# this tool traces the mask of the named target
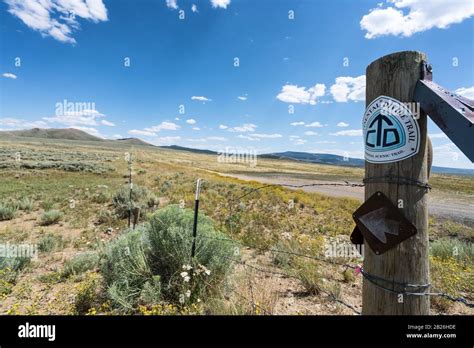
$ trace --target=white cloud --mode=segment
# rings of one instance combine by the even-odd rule
[[[305,122],[300,121],[298,122],[294,122],[290,123],[290,125],[295,126],[300,126],[305,124]]]
[[[72,127],[72,128],[80,130],[85,132],[89,134],[97,137],[104,138],[104,136],[100,134],[100,133],[97,129],[90,127],[85,127],[76,126]]]
[[[246,101],[247,99],[247,97],[245,96],[238,96],[237,98],[242,101]]]
[[[455,93],[460,95],[469,99],[473,99],[474,101],[474,85],[473,87],[465,88],[463,87],[455,90]]]
[[[129,131],[128,130],[128,134],[134,135],[149,136],[156,136],[156,133],[150,131],[140,130],[133,129]]]
[[[163,130],[170,130],[175,131],[180,129],[181,127],[175,123],[171,122],[164,121],[157,125],[150,127],[145,128],[142,130],[138,130],[134,129],[127,132],[130,134],[146,136],[157,136],[157,133]]]
[[[48,124],[46,122],[42,121],[28,121],[23,119],[9,118],[0,118],[0,126],[4,126],[11,130],[25,129],[36,128],[48,128]]]
[[[338,142],[332,141],[322,140],[324,141],[318,141],[315,143],[320,144],[335,144]]]
[[[118,134],[114,134],[113,136],[112,134],[112,138],[116,139],[120,139],[123,138],[122,135]]]
[[[193,127],[192,130],[198,131],[201,129],[198,127]]]
[[[17,75],[16,75],[12,73],[3,73],[2,76],[6,78],[13,79],[17,79]]]
[[[313,122],[310,124],[306,124],[305,127],[320,128],[324,126],[319,122],[315,121],[317,122]]]
[[[468,18],[474,15],[474,7],[472,1],[436,0],[389,0],[387,8],[380,7],[372,9],[369,13],[362,18],[360,22],[361,29],[366,31],[365,38],[371,39],[386,35],[392,35],[405,37],[409,37],[415,33],[425,31],[434,28],[444,29],[455,23],[459,23]]]
[[[223,129],[224,130],[228,128],[228,126],[221,124],[220,126],[219,124],[219,129]]]
[[[187,125],[188,124],[192,124],[191,125],[196,123],[197,122],[193,119],[190,119],[186,120]]]
[[[251,136],[240,134],[236,137],[243,139],[245,139],[251,141],[260,141],[260,139],[259,138],[255,138]]]
[[[330,133],[330,135],[337,136],[362,136],[362,129],[357,129],[355,130],[349,130],[339,131],[335,133]]]
[[[211,0],[212,7],[215,8],[222,8],[226,9],[229,4],[230,4],[231,0]]]
[[[324,84],[317,84],[310,88],[306,89],[306,87],[299,87],[296,85],[287,85],[283,86],[281,91],[276,98],[286,103],[305,104],[315,105],[318,97],[324,96],[326,87]]]
[[[240,126],[232,127],[233,128],[228,128],[228,131],[235,132],[254,132],[257,127],[255,124],[249,123],[247,123]]]
[[[209,101],[213,101],[212,100],[206,97],[202,96],[192,96],[191,99],[194,100],[205,102]]]
[[[179,8],[178,7],[177,0],[166,0],[166,5],[167,7],[175,10]]]
[[[295,145],[304,145],[307,141],[308,140],[302,139],[298,136],[291,136],[289,137],[291,142]]]
[[[195,13],[198,12],[197,5],[193,4],[192,3],[191,10],[194,14]]]
[[[69,126],[96,126],[100,124],[97,121],[98,118],[105,117],[105,115],[96,110],[92,109],[85,109],[80,111],[66,111],[51,117],[43,117],[43,121],[44,120],[50,123],[56,123]]]
[[[336,102],[359,101],[365,100],[365,96],[366,76],[362,75],[357,77],[337,77],[334,84],[330,87],[330,92]]]
[[[111,126],[111,127],[115,126],[115,124],[106,120],[101,120],[101,124],[107,126]]]
[[[73,31],[81,28],[77,18],[82,18],[96,23],[108,20],[107,14],[107,10],[102,0],[4,0],[8,6],[8,12],[19,19],[30,28],[41,33],[42,36],[50,36],[59,41],[73,44],[77,42],[72,36]]]
[[[456,168],[469,168],[474,169],[474,166],[470,160],[457,148],[453,142],[433,147],[433,150],[435,155],[433,158],[433,164],[439,166],[451,167]]]
[[[257,133],[253,133],[252,132],[251,137],[262,138],[271,138],[271,139],[276,138],[280,138],[283,136],[280,134],[275,133],[271,134],[265,134]]]
[[[304,134],[308,136],[314,136],[318,135],[318,133],[313,131],[306,131]]]
[[[181,127],[175,123],[171,122],[164,121],[157,125],[151,127],[145,128],[145,131],[154,132],[159,132],[163,130],[171,130],[176,131],[174,130],[179,130]]]
[[[207,140],[216,141],[227,141],[228,139],[224,137],[221,137],[211,136],[206,138]]]
[[[350,124],[343,122],[339,122],[337,125],[337,127],[342,127],[342,128],[350,126],[348,125]]]

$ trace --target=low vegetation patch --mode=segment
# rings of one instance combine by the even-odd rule
[[[221,287],[230,271],[233,253],[233,247],[218,240],[224,237],[221,233],[215,230],[211,219],[203,215],[199,216],[199,226],[195,258],[191,261],[193,211],[180,208],[174,204],[157,211],[151,218],[149,222],[132,231],[127,231],[108,245],[104,255],[104,261],[101,268],[110,298],[117,309],[128,312],[136,311],[139,305],[151,306],[156,305],[163,301],[177,305],[186,306],[206,299],[208,295],[214,293]]]
[[[41,217],[41,225],[46,226],[54,224],[59,222],[63,216],[64,214],[61,212],[57,210],[50,210],[44,212]]]

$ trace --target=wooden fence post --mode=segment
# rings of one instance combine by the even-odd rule
[[[365,196],[366,200],[377,191],[381,191],[397,206],[407,219],[417,227],[417,234],[402,242],[392,249],[380,255],[376,255],[365,242],[364,249],[364,270],[372,275],[396,282],[402,282],[412,284],[429,284],[429,260],[427,191],[421,187],[399,183],[379,182],[369,182],[365,185]],[[378,59],[369,65],[366,72],[367,83],[366,88],[366,105],[370,104],[373,100],[382,95],[394,98],[403,103],[413,102],[413,96],[416,83],[421,77],[423,66],[426,62],[426,57],[424,53],[413,51],[405,51],[388,55]],[[424,315],[429,314],[429,296],[401,296],[382,289],[364,279],[363,288],[363,303],[362,314],[369,315]],[[426,114],[419,110],[420,148],[416,155],[398,162],[390,163],[365,163],[365,178],[390,176],[410,178],[425,183],[428,178],[427,119]],[[382,284],[391,289],[394,285],[389,282]]]

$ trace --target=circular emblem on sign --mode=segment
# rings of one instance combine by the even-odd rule
[[[385,96],[379,96],[366,109],[363,120],[363,130],[365,149],[365,160],[372,163],[387,163],[399,161],[410,157],[418,153],[420,144],[419,130],[419,126],[410,109],[398,100]]]

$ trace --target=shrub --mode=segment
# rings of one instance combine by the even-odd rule
[[[130,190],[128,185],[126,185],[121,187],[119,191],[115,193],[112,200],[115,210],[117,214],[120,218],[125,218],[129,216],[129,209],[140,208],[142,216],[148,210],[158,204],[158,200],[154,194],[145,187],[134,185],[130,202]]]
[[[54,224],[58,222],[62,218],[63,214],[63,213],[57,210],[50,210],[44,212],[41,217],[41,225],[45,226]]]
[[[34,208],[34,201],[31,199],[25,196],[16,202],[16,205],[17,209],[27,212],[31,212]]]
[[[0,202],[0,221],[10,220],[14,218],[16,210],[17,209],[13,206],[2,202]]]
[[[430,254],[434,257],[438,258],[442,260],[447,260],[453,258],[459,262],[465,264],[474,264],[474,244],[456,239],[441,238],[441,239],[435,241],[430,244]]]
[[[159,210],[151,216],[150,222],[132,231],[128,231],[110,243],[105,251],[101,269],[108,288],[108,293],[115,306],[121,310],[128,311],[136,310],[137,305],[152,305],[164,300],[170,302],[183,304],[194,303],[198,299],[202,300],[209,294],[215,292],[225,279],[231,268],[233,246],[216,239],[225,238],[222,234],[214,230],[212,219],[202,215],[198,219],[198,237],[196,241],[196,252],[194,260],[190,261],[192,239],[193,211],[179,208],[175,205],[171,205]]]
[[[113,219],[113,213],[108,210],[100,210],[98,214],[97,221],[98,224],[110,223]]]
[[[72,275],[78,275],[87,271],[93,269],[98,265],[99,261],[99,257],[97,253],[93,252],[84,252],[86,253],[79,254],[70,259],[65,262],[64,268],[62,274],[63,277],[68,277]]]
[[[52,201],[48,200],[47,201],[43,201],[41,204],[41,208],[45,211],[48,211],[53,209],[54,205],[54,203]]]
[[[94,203],[103,204],[109,202],[111,197],[110,198],[110,193],[106,191],[99,191],[99,192],[93,195],[92,200]]]
[[[51,233],[48,233],[48,234],[44,236],[40,239],[38,243],[38,247],[39,251],[44,252],[50,252],[64,245],[63,244],[62,236],[58,236]]]
[[[133,230],[128,231],[111,242],[107,246],[104,253],[104,259],[101,265],[101,269],[107,288],[107,292],[114,306],[126,311],[130,311],[138,304],[142,289],[145,283],[153,277],[147,257],[149,253],[149,244],[146,235],[146,228],[142,225]]]
[[[97,299],[97,295],[99,288],[99,281],[97,273],[90,273],[86,275],[86,279],[77,286],[77,292],[74,301],[74,310],[75,314],[87,314],[94,305]]]
[[[318,295],[323,288],[323,280],[322,275],[316,263],[312,261],[299,261],[293,271],[294,274],[301,282],[306,291],[311,295]]]
[[[12,290],[16,282],[18,274],[30,263],[31,259],[26,257],[10,258],[0,257],[0,296],[9,294]]]

